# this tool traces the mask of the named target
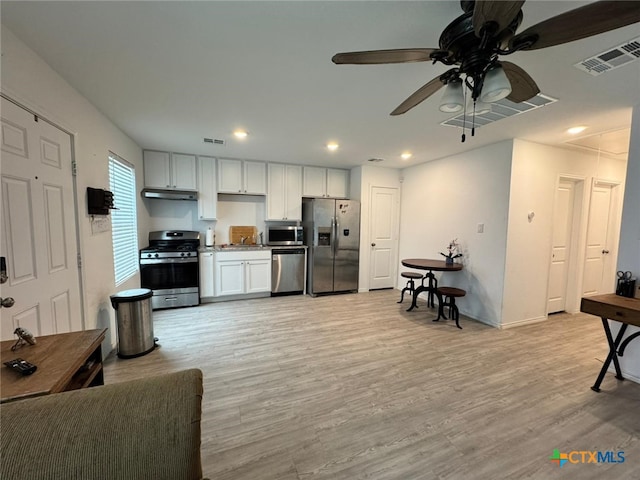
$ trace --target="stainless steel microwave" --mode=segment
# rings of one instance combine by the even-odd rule
[[[266,227],[267,235],[266,241],[267,245],[283,246],[290,245],[303,245],[303,228],[300,226],[284,226],[281,225],[277,226],[270,226]]]

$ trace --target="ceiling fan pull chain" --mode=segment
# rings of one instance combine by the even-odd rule
[[[473,110],[472,123],[471,136],[473,137],[475,134],[475,121],[476,105],[476,101],[474,98],[473,105]]]
[[[466,139],[465,128],[466,130],[466,109],[467,101],[466,88],[464,91],[463,112],[463,123],[462,130],[463,132],[461,138],[461,143],[464,143]]]

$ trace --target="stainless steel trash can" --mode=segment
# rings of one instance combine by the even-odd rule
[[[156,339],[153,332],[153,323],[151,303],[152,290],[144,288],[121,291],[110,297],[112,305],[116,312],[116,317],[118,344],[118,357],[123,358],[132,358],[147,354],[156,347]]]

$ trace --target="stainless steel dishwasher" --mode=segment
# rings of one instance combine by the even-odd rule
[[[286,294],[296,294],[303,293],[305,289],[305,269],[306,265],[304,248],[272,248],[272,296]]]

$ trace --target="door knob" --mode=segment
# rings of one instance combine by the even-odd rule
[[[371,243],[371,246],[374,247],[376,246],[376,243]]]
[[[603,249],[602,252],[602,254],[608,254],[610,253],[609,250]]]
[[[10,297],[6,297],[4,298],[0,298],[0,305],[5,308],[9,308],[13,306],[15,303],[15,302],[14,298]]]

